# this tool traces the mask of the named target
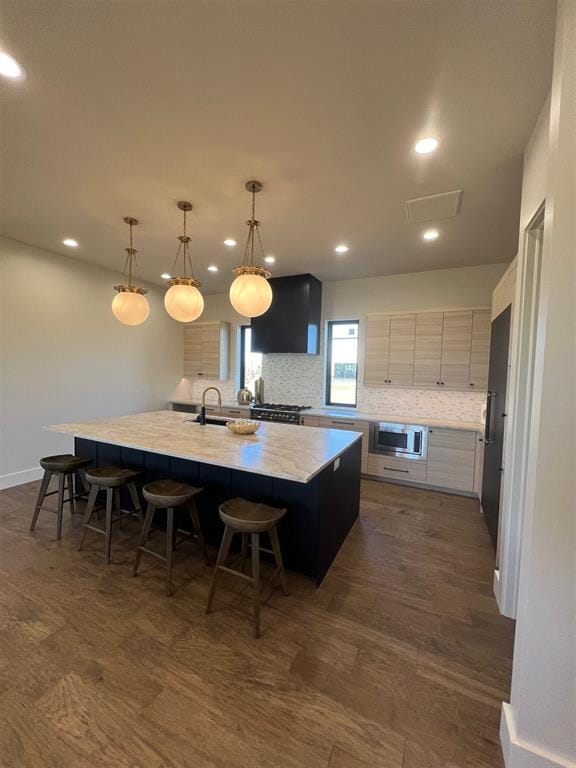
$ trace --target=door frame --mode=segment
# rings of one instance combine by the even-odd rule
[[[507,403],[508,420],[505,431],[503,459],[504,472],[502,485],[497,560],[494,582],[494,591],[501,613],[511,618],[516,618],[522,534],[523,528],[529,448],[528,441],[531,426],[534,373],[534,361],[538,324],[538,315],[545,209],[544,201],[525,229],[523,246],[518,265],[518,274],[512,311],[511,363]]]

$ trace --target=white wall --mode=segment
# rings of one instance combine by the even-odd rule
[[[163,290],[159,287],[149,286],[150,317],[142,326],[130,327],[120,324],[111,313],[113,285],[121,281],[121,275],[76,260],[0,238],[0,487],[26,482],[38,476],[38,458],[71,449],[70,439],[41,429],[46,424],[110,416],[165,407],[181,374],[181,327],[166,314],[163,305]]]
[[[576,253],[576,4],[571,0],[560,0],[558,7],[555,59],[551,98],[543,256],[535,368],[534,398],[529,443],[527,500],[524,517],[515,649],[510,704],[504,707],[501,732],[507,768],[551,768],[555,766],[576,766],[576,511],[575,507],[576,427],[576,285],[575,281]]]
[[[365,313],[377,311],[404,311],[467,306],[490,306],[493,289],[506,268],[506,263],[354,280],[327,282],[323,283],[322,312],[323,323],[332,319],[360,319],[359,360],[359,382],[363,379]],[[365,388],[359,383],[358,396],[358,407],[393,414],[478,420],[485,398],[482,392],[440,392],[433,390]],[[307,404],[320,407],[324,401],[324,357],[322,348],[320,355],[269,354],[264,356],[263,369],[266,399],[270,401]],[[236,325],[248,322],[233,312],[227,295],[207,296],[205,320],[229,320]],[[197,398],[205,386],[212,383],[222,388],[225,399],[233,399],[237,382],[234,377],[232,383],[182,381],[176,396]],[[236,353],[233,352],[232,371],[236,368]]]

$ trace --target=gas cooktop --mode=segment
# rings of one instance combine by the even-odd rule
[[[261,420],[277,421],[282,422],[296,424],[300,424],[300,412],[308,409],[312,406],[287,405],[283,404],[267,403],[251,405],[251,417]]]
[[[289,405],[284,404],[266,403],[261,404],[255,404],[251,407],[254,409],[264,409],[272,411],[282,411],[299,412],[311,408],[311,406]]]

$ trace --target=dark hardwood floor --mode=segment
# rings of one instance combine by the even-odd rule
[[[498,768],[502,765],[498,740],[500,701],[508,699],[514,624],[499,615],[491,592],[493,551],[475,500],[365,481],[362,488],[361,516],[319,590],[306,578],[289,573],[289,597],[275,591],[261,611],[262,639],[252,640],[247,587],[223,575],[212,615],[203,615],[210,573],[198,551],[184,544],[176,559],[173,598],[165,597],[162,564],[147,557],[137,578],[131,576],[137,523],[115,530],[111,567],[102,564],[103,538],[88,533],[85,550],[78,552],[80,514],[71,519],[66,510],[63,540],[54,541],[55,517],[42,511],[36,532],[28,532],[37,483],[0,492],[0,767],[5,768],[379,768]]]

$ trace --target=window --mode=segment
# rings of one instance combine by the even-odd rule
[[[358,345],[358,321],[329,321],[327,331],[326,401],[327,405],[356,406]]]
[[[255,393],[254,388],[254,383],[262,374],[262,353],[251,352],[251,330],[250,326],[241,326],[241,331],[240,388],[248,388],[254,396]]]

